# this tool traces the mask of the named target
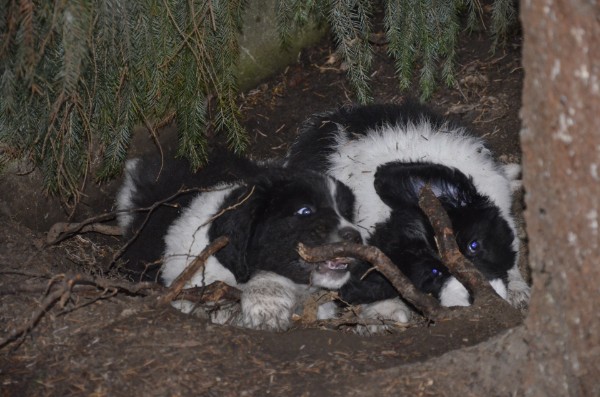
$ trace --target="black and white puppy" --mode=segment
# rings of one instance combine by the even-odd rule
[[[285,165],[307,168],[327,173],[348,185],[354,191],[357,201],[355,219],[367,242],[382,249],[420,289],[438,297],[445,306],[470,305],[470,294],[444,267],[437,252],[431,227],[418,205],[418,195],[422,186],[429,183],[449,214],[461,250],[483,272],[497,292],[515,306],[525,305],[529,296],[529,289],[517,266],[519,243],[516,233],[515,221],[511,212],[512,195],[520,169],[518,165],[502,166],[495,162],[482,140],[471,135],[466,129],[443,118],[420,104],[408,102],[401,105],[377,105],[358,107],[346,107],[310,118],[303,126],[299,137],[289,150]],[[351,303],[369,303],[362,314],[368,317],[382,317],[402,322],[409,321],[411,311],[397,298],[389,299],[398,295],[380,274],[373,272],[361,282],[355,277],[341,290],[342,298]]]
[[[125,180],[117,199],[120,225],[128,237],[138,236],[125,253],[129,268],[140,274],[146,269],[146,263],[156,261],[162,256],[160,280],[169,286],[200,252],[219,236],[229,236],[229,243],[206,262],[204,269],[193,276],[188,286],[205,286],[217,280],[242,289],[241,313],[231,318],[215,315],[212,320],[255,329],[282,330],[289,328],[292,315],[304,296],[317,288],[337,290],[350,279],[349,265],[353,260],[343,258],[315,264],[304,262],[296,251],[299,242],[312,246],[341,241],[362,242],[361,234],[352,224],[354,197],[349,188],[330,177],[311,171],[299,171],[255,163],[233,155],[222,154],[198,174],[182,170],[188,164],[176,163],[160,164],[156,160],[136,159],[127,162]],[[133,209],[146,208],[177,193],[182,186],[208,189],[188,195],[178,196],[175,201],[179,208],[167,202],[148,215]],[[191,310],[190,304],[181,301],[177,306],[184,311]],[[332,314],[320,312],[318,316],[325,318]]]

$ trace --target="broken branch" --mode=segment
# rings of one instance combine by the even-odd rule
[[[53,225],[48,232],[46,238],[46,244],[53,245],[76,233],[84,233],[93,232],[103,234],[105,235],[118,236],[122,235],[121,227],[113,225],[108,225],[101,223],[90,223],[82,222],[78,223],[58,222]]]
[[[25,292],[42,292],[43,298],[39,306],[33,313],[28,321],[15,329],[7,336],[0,340],[0,348],[25,336],[34,328],[48,311],[58,303],[60,308],[68,312],[76,310],[98,300],[114,297],[120,292],[132,295],[143,296],[154,296],[158,295],[162,298],[171,291],[158,283],[144,282],[134,283],[98,278],[89,279],[80,274],[70,275],[61,274],[50,278],[45,286],[34,289],[29,288]],[[224,283],[216,282],[204,287],[197,287],[181,290],[177,297],[198,303],[218,302],[222,300],[239,301],[241,291]],[[74,293],[83,293],[90,297],[92,301],[76,306],[68,310],[64,308]],[[11,294],[15,291],[7,291]]]
[[[453,275],[469,290],[473,297],[473,304],[462,311],[453,312],[454,317],[472,318],[488,316],[491,320],[496,321],[502,326],[508,328],[519,324],[522,319],[520,312],[499,296],[496,293],[489,283],[479,271],[459,250],[448,215],[429,186],[424,186],[420,192],[419,205],[429,219],[434,231],[439,253],[444,263]]]
[[[369,262],[390,281],[402,297],[416,307],[426,317],[433,320],[438,320],[445,317],[447,313],[446,309],[440,306],[438,301],[434,298],[419,291],[412,283],[385,254],[382,253],[377,247],[345,242],[325,245],[317,247],[308,247],[300,243],[298,247],[299,255],[305,260],[309,262],[319,262],[338,257],[354,257]]]
[[[227,236],[221,236],[216,239],[201,252],[172,283],[165,294],[158,299],[161,304],[167,304],[174,300],[181,292],[184,287],[197,272],[204,266],[207,259],[228,244],[229,240]]]
[[[181,290],[180,294],[175,297],[177,299],[187,300],[199,303],[217,302],[225,300],[235,302],[239,302],[241,298],[241,291],[238,289],[220,281],[216,281],[204,287],[194,287]]]
[[[492,295],[501,300],[497,295],[489,283],[481,273],[477,269],[460,251],[454,235],[450,219],[438,199],[433,192],[430,187],[426,185],[421,189],[419,200],[419,205],[429,219],[434,231],[438,250],[443,261],[450,271],[466,288],[470,290],[475,300],[483,296]]]

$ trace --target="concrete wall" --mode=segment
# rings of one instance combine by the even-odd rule
[[[244,90],[254,87],[257,83],[279,71],[295,61],[300,50],[315,44],[324,36],[326,29],[315,24],[311,24],[299,31],[292,38],[289,48],[282,49],[276,25],[275,14],[275,0],[250,0],[247,6],[246,11],[243,34],[240,40],[241,54],[238,79],[240,89]]]

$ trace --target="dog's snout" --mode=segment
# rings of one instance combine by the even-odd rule
[[[338,232],[339,235],[342,239],[344,241],[356,243],[362,243],[362,239],[361,235],[359,231],[351,227],[342,227]]]

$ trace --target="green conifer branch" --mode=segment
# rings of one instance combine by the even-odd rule
[[[94,179],[107,179],[118,173],[126,156],[134,126],[142,124],[153,128],[174,115],[179,131],[179,153],[191,159],[193,165],[198,166],[206,160],[207,132],[222,130],[232,150],[241,151],[247,146],[247,135],[239,121],[236,70],[239,54],[238,36],[243,24],[244,0],[123,0],[42,2],[38,0],[7,0],[0,2],[0,167],[15,159],[28,158],[44,172],[46,190],[61,195],[66,202],[76,203],[83,184]],[[423,99],[432,94],[439,75],[447,85],[453,83],[460,12],[467,12],[467,28],[473,29],[482,18],[483,11],[479,0],[385,0],[383,4],[389,55],[393,58],[401,89],[409,87],[417,68]],[[340,55],[348,69],[346,73],[360,103],[372,101],[369,85],[373,53],[369,40],[373,11],[380,4],[371,0],[277,0],[278,29],[283,46],[311,20],[328,21]],[[516,16],[513,0],[493,0],[492,29],[495,44],[501,44]],[[90,164],[98,158],[102,159],[100,168],[92,176]]]
[[[337,44],[337,50],[345,61],[348,68],[348,77],[360,103],[367,103],[371,101],[371,95],[369,87],[369,76],[372,59],[372,49],[368,41],[370,30],[370,18],[371,12],[369,0],[334,0],[331,5],[329,13],[329,19],[334,37]]]
[[[325,5],[329,2],[314,0],[277,0],[275,4],[275,10],[277,29],[280,39],[282,47],[285,49],[289,48],[292,37],[301,29],[305,27],[311,20],[320,23],[325,19]]]
[[[493,43],[492,50],[495,50],[498,45],[503,44],[506,38],[509,27],[511,27],[516,19],[516,12],[514,2],[510,0],[495,0],[493,4],[492,13],[492,29]]]

